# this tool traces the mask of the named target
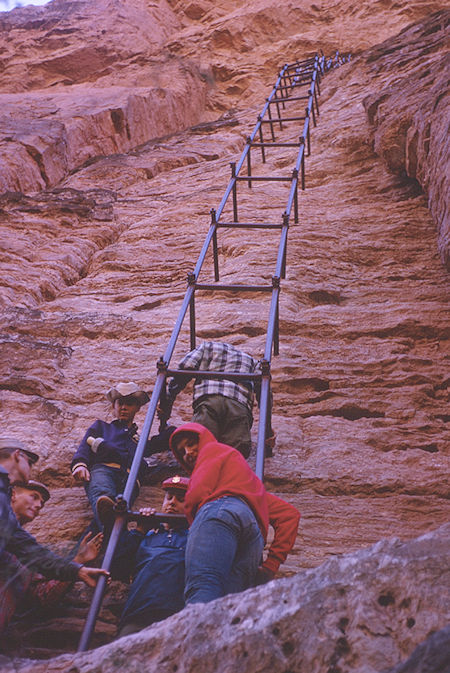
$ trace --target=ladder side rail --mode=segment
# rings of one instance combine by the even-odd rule
[[[77,652],[84,652],[88,650],[89,646],[106,589],[107,583],[105,576],[100,576],[95,587],[94,592],[79,643]],[[118,516],[115,520],[107,547],[102,565],[103,569],[109,570],[111,565],[112,561],[117,545],[126,520],[125,516]]]
[[[275,277],[281,278],[283,275],[284,263],[287,245],[288,232],[289,226],[289,215],[287,214],[283,217],[284,222],[281,233],[277,256],[275,275]]]
[[[263,367],[261,384],[260,403],[260,413],[258,431],[256,465],[255,471],[258,477],[263,481],[264,475],[265,441],[268,406],[270,403],[270,366],[277,318],[280,289],[279,276],[273,276],[272,281],[273,289],[271,298],[264,355],[264,360],[267,364]]]
[[[293,171],[288,199],[285,212],[290,216],[295,199],[298,188],[298,179],[299,169],[297,168],[297,164],[301,166],[301,158],[304,151],[304,147],[303,143],[300,147],[296,164],[296,168]]]
[[[266,430],[268,411],[270,400],[270,375],[263,375],[261,381],[261,387],[259,407],[259,418],[257,442],[256,453],[256,460],[255,473],[262,482],[264,479],[264,466],[265,452]]]

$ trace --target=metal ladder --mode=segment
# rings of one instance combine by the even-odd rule
[[[239,161],[231,163],[231,177],[218,208],[210,210],[211,218],[209,228],[194,270],[188,274],[186,292],[164,355],[158,360],[155,384],[122,499],[125,508],[116,507],[116,516],[102,566],[105,570],[110,568],[119,538],[126,521],[126,504],[130,499],[160,398],[165,393],[166,378],[179,374],[190,376],[190,370],[169,368],[170,363],[184,320],[189,312],[190,338],[191,349],[196,347],[196,292],[261,293],[270,296],[266,338],[260,373],[240,374],[233,372],[214,372],[213,377],[217,379],[256,381],[260,382],[259,419],[256,454],[256,473],[262,481],[264,474],[266,424],[270,400],[271,358],[279,353],[279,300],[282,280],[286,275],[287,247],[288,233],[291,222],[299,223],[298,188],[305,189],[305,158],[311,154],[311,126],[316,127],[319,110],[320,81],[325,71],[344,62],[342,58],[326,59],[323,54],[284,65],[257,119],[256,125],[247,140]],[[269,284],[220,284],[218,234],[220,229],[254,229],[258,232],[280,230],[280,235],[275,268]],[[240,223],[238,216],[238,187],[242,182],[250,191],[256,183],[279,182],[288,185],[287,202],[278,222],[258,221],[252,218]],[[262,164],[266,164],[268,152],[279,148],[296,151],[294,167],[288,175],[263,175],[254,173],[255,153],[260,154]],[[87,651],[106,588],[106,578],[99,577],[77,651]],[[200,282],[199,278],[210,246],[213,254],[214,282]],[[303,127],[296,140],[278,141],[276,134],[281,134],[293,124]],[[211,372],[194,370],[191,378],[211,378]],[[232,217],[224,220],[224,210],[227,204],[232,213]]]

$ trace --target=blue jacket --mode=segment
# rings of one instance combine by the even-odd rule
[[[188,529],[167,530],[161,525],[157,530],[153,530],[144,535],[136,531],[126,531],[122,536],[111,569],[113,577],[125,578],[133,575],[134,577],[121,619],[121,624],[129,622],[141,614],[153,609],[169,610],[174,613],[184,608],[184,598],[185,552],[188,533]]]
[[[97,419],[88,429],[73,458],[71,465],[72,470],[79,464],[86,465],[90,470],[94,464],[113,464],[125,470],[130,468],[136,450],[138,439],[136,423],[130,426],[119,420],[115,420],[110,423]],[[176,426],[170,426],[149,440],[143,455],[148,456],[161,451],[169,450],[169,438]],[[97,438],[102,436],[104,440],[94,453],[86,441],[89,436]],[[142,461],[139,473],[139,479],[143,477],[147,468],[146,461]]]
[[[77,579],[80,564],[74,563],[55,555],[48,549],[42,546],[27,532],[21,527],[10,505],[10,483],[8,475],[0,465],[0,571],[0,578],[4,579],[9,575],[7,556],[4,552],[8,552],[15,555],[23,565],[48,577],[64,581],[72,581]]]

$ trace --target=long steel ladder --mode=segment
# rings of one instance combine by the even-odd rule
[[[109,571],[121,532],[126,522],[126,506],[132,494],[145,448],[155,417],[160,398],[165,392],[167,378],[178,374],[189,375],[189,370],[180,370],[169,366],[185,319],[189,313],[190,341],[191,350],[196,347],[196,292],[261,293],[270,295],[270,299],[264,352],[260,372],[246,375],[230,372],[214,372],[214,378],[219,379],[256,381],[260,383],[260,407],[256,454],[256,474],[263,480],[267,418],[271,395],[270,388],[272,354],[279,355],[279,300],[282,280],[286,275],[288,233],[291,222],[299,223],[298,188],[305,189],[305,158],[311,154],[311,128],[316,126],[319,113],[320,80],[325,71],[343,62],[342,57],[329,60],[317,53],[313,57],[284,65],[257,119],[256,125],[247,140],[239,161],[231,163],[231,177],[218,208],[210,210],[211,218],[209,228],[194,270],[188,274],[186,292],[164,355],[158,360],[155,384],[122,499],[123,508],[116,507],[116,517],[108,543],[102,567]],[[267,231],[280,230],[280,235],[275,268],[269,284],[220,284],[218,232],[222,229]],[[278,222],[239,221],[238,200],[240,183],[246,183],[250,191],[254,185],[266,182],[285,183],[288,187],[287,203]],[[261,158],[262,165],[266,163],[268,152],[278,148],[297,152],[294,166],[289,175],[262,175],[253,173],[256,152]],[[101,576],[97,583],[78,649],[85,652],[88,648],[106,588],[106,579]],[[200,283],[200,276],[207,254],[212,246],[214,282]],[[296,140],[279,141],[276,136],[293,124],[303,127]],[[191,378],[211,378],[211,372],[194,370]],[[223,219],[226,204],[232,212],[231,218]]]

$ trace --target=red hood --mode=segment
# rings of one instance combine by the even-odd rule
[[[177,454],[173,446],[173,439],[180,431],[188,431],[196,433],[199,437],[199,453],[205,445],[211,442],[217,442],[217,441],[213,434],[204,426],[198,423],[190,422],[178,427],[172,434],[170,438],[169,445],[175,457],[185,471],[190,471]]]

